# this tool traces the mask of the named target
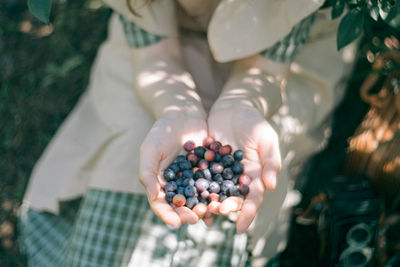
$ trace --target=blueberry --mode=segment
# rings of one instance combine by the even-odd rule
[[[198,161],[198,157],[194,154],[193,153],[189,153],[188,155],[187,153],[187,160],[191,162],[192,166],[195,166],[196,165]]]
[[[172,203],[174,196],[176,195],[175,192],[168,192],[167,191],[166,196],[165,198],[168,203]]]
[[[220,146],[219,152],[222,156],[227,155],[229,155],[232,151],[232,149],[230,145],[226,145],[221,147]]]
[[[245,184],[240,184],[239,188],[240,194],[244,196],[248,194],[249,192],[249,186]]]
[[[224,156],[223,156],[221,161],[224,166],[227,167],[231,166],[234,162],[234,159],[232,155],[226,155]]]
[[[239,174],[243,173],[243,166],[240,162],[236,161],[233,163],[232,170],[235,174]]]
[[[209,169],[205,169],[203,170],[204,176],[207,180],[211,180],[212,179],[212,175],[210,170]]]
[[[185,187],[181,186],[177,188],[177,194],[179,194],[184,195],[185,193]]]
[[[186,201],[186,206],[191,209],[199,203],[198,199],[195,197],[189,197]]]
[[[194,176],[194,174],[192,170],[188,169],[186,170],[184,170],[182,174],[182,178],[193,178]]]
[[[204,160],[206,159],[201,159],[198,163],[198,167],[203,170],[208,168],[208,161]]]
[[[242,184],[249,185],[251,181],[251,180],[249,176],[245,174],[241,174],[239,178],[239,183]]]
[[[175,181],[171,181],[167,183],[164,187],[164,191],[169,192],[171,192],[176,191],[178,186],[177,185]]]
[[[185,196],[180,194],[176,194],[173,198],[173,204],[177,207],[181,207],[185,205],[186,201],[186,200]]]
[[[201,197],[199,198],[198,199],[199,202],[204,204],[207,205],[208,205],[208,203],[207,199],[205,199]]]
[[[229,180],[233,178],[234,175],[232,169],[228,168],[225,168],[222,175],[224,178],[225,179],[229,179]]]
[[[169,166],[169,170],[170,168],[176,175],[180,170],[179,165],[177,163],[173,163]]]
[[[209,191],[212,193],[219,193],[220,191],[220,184],[219,186],[218,182],[211,182],[209,186]]]
[[[195,147],[195,142],[191,140],[190,140],[186,142],[185,142],[183,146],[185,150],[185,151],[189,152],[193,150]]]
[[[215,153],[215,156],[214,161],[216,162],[220,162],[222,160],[222,156],[218,153]]]
[[[174,171],[170,169],[166,169],[163,174],[165,179],[168,181],[171,181],[175,179],[176,177],[176,176]]]
[[[222,183],[224,180],[221,174],[216,174],[213,176],[213,180],[219,184],[223,184]]]
[[[186,158],[184,155],[179,155],[176,160],[177,163],[181,162],[187,159]]]
[[[214,161],[215,157],[215,152],[212,150],[207,150],[204,154],[204,158],[209,162],[210,162]]]
[[[228,180],[224,180],[222,183],[221,187],[221,191],[225,194],[229,192],[230,188],[235,187],[234,183],[232,181]]]
[[[226,199],[227,199],[227,195],[223,193],[220,193],[219,196],[219,201],[222,202]]]
[[[213,163],[211,167],[211,169],[212,173],[216,174],[221,173],[223,172],[224,166],[220,163]]]
[[[234,175],[232,179],[232,181],[235,185],[239,183],[239,177],[241,176],[237,175]]]
[[[197,147],[194,150],[194,154],[200,158],[204,158],[204,155],[206,151],[206,148],[205,148],[201,146]]]
[[[210,144],[210,149],[214,151],[215,152],[219,152],[220,147],[222,147],[222,144],[220,142],[216,141]]]
[[[186,159],[182,160],[180,163],[179,161],[179,166],[182,171],[185,170],[191,169],[192,167],[191,163],[187,160]]]
[[[189,178],[191,179],[188,179],[188,185],[194,186],[195,184],[195,180],[193,178]]]
[[[199,192],[202,192],[208,189],[209,185],[209,181],[205,180],[207,179],[201,178],[197,180],[195,184],[196,187]]]
[[[201,192],[200,196],[202,197],[200,198],[207,199],[209,197],[210,193],[210,192],[206,190],[206,191]]]
[[[212,137],[211,136],[207,136],[203,141],[203,146],[207,148],[212,144],[210,143],[212,143],[216,140]]]
[[[234,187],[230,187],[228,193],[229,191],[229,195],[232,196],[239,196],[240,194],[240,193],[239,189],[235,186]]]
[[[238,161],[241,161],[243,158],[244,154],[242,150],[236,150],[233,155],[234,159]]]
[[[197,170],[194,175],[195,180],[196,179],[203,178],[205,177],[203,171],[201,170]]]
[[[179,188],[180,185],[181,187],[183,183],[183,179],[178,179],[177,178],[176,183]]]
[[[192,186],[189,185],[185,187],[185,194],[183,194],[187,197],[194,197],[196,193],[196,188],[193,186]]]
[[[189,185],[194,186],[195,182],[194,179],[190,178],[187,178],[183,180],[182,186],[185,187]]]

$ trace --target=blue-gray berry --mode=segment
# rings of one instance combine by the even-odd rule
[[[227,167],[231,166],[234,162],[234,159],[232,155],[226,155],[222,157],[222,161],[221,161],[224,166]]]
[[[233,163],[232,170],[235,174],[242,174],[243,172],[243,167],[242,163],[241,163],[237,161],[236,161]]]
[[[198,199],[195,197],[190,197],[186,199],[186,204],[185,204],[188,208],[192,209],[193,207],[199,203]]]
[[[175,180],[176,176],[173,170],[169,169],[166,169],[163,174],[165,179],[168,181],[170,181]]]
[[[241,161],[243,158],[244,154],[242,150],[236,150],[233,155],[234,159],[238,161]]]
[[[166,196],[165,198],[168,203],[172,203],[173,197],[176,195],[175,192],[168,192],[167,191]]]
[[[212,193],[219,193],[220,191],[220,184],[219,186],[218,182],[214,182],[216,181],[212,182],[211,182],[209,186],[209,191]]]
[[[189,185],[185,187],[185,194],[184,194],[187,198],[190,197],[194,197],[196,193],[196,188],[193,186],[192,186]]]
[[[232,169],[228,168],[225,168],[222,175],[224,178],[225,179],[229,179],[229,180],[233,178],[234,175]]]
[[[176,191],[178,186],[177,185],[175,181],[171,181],[169,182],[164,186],[164,190],[167,192],[171,192]]]

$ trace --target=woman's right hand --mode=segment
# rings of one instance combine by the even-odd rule
[[[203,214],[197,214],[187,207],[182,207],[174,208],[165,200],[165,193],[162,189],[166,182],[163,176],[163,172],[175,159],[181,153],[183,153],[183,145],[186,141],[191,140],[195,141],[196,145],[201,145],[203,140],[207,135],[207,124],[203,114],[199,113],[187,112],[182,109],[168,112],[156,121],[141,146],[140,153],[139,177],[141,182],[146,189],[149,203],[154,213],[166,223],[174,227],[178,227],[183,223],[191,224],[196,223]]]

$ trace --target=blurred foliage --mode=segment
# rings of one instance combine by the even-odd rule
[[[399,32],[400,28],[400,7],[399,0],[326,0],[322,8],[331,7],[331,13],[332,19],[336,19],[342,16],[337,35],[337,46],[338,50],[353,42],[364,33],[372,37],[376,32],[372,29],[378,25],[383,25],[385,29],[381,34],[385,35],[385,37],[388,37]]]
[[[104,39],[106,35],[106,28],[110,10],[103,7],[101,2],[96,0],[87,0],[83,1],[73,0],[55,1],[52,7],[51,24],[45,25],[33,17],[27,8],[26,1],[8,0],[0,0],[0,176],[0,266],[24,266],[24,259],[18,252],[18,247],[16,242],[16,213],[21,201],[32,168],[55,131],[69,112],[88,83],[88,79],[91,66],[99,45]]]

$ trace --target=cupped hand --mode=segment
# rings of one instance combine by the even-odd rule
[[[276,178],[281,166],[281,161],[278,136],[275,131],[256,108],[246,106],[232,105],[232,106],[211,110],[208,120],[209,135],[222,143],[231,145],[234,150],[239,149],[243,150],[244,154],[244,158],[242,162],[244,166],[244,171],[251,179],[249,186],[250,190],[244,199],[240,197],[229,197],[221,203],[212,202],[209,206],[213,213],[228,215],[231,212],[240,211],[237,223],[237,231],[242,232],[246,231],[253,220],[262,201],[265,189],[274,190],[276,186]]]
[[[198,214],[186,207],[173,208],[165,199],[165,193],[161,188],[166,182],[163,176],[163,171],[174,161],[178,154],[183,152],[182,146],[187,140],[191,140],[195,141],[196,145],[201,145],[202,141],[207,135],[207,125],[205,120],[202,116],[190,114],[183,111],[174,111],[166,114],[156,121],[141,146],[140,153],[139,178],[146,190],[150,206],[157,216],[161,218],[164,222],[174,227],[178,227],[183,223],[196,223],[202,214]],[[207,215],[206,223],[210,215]]]

